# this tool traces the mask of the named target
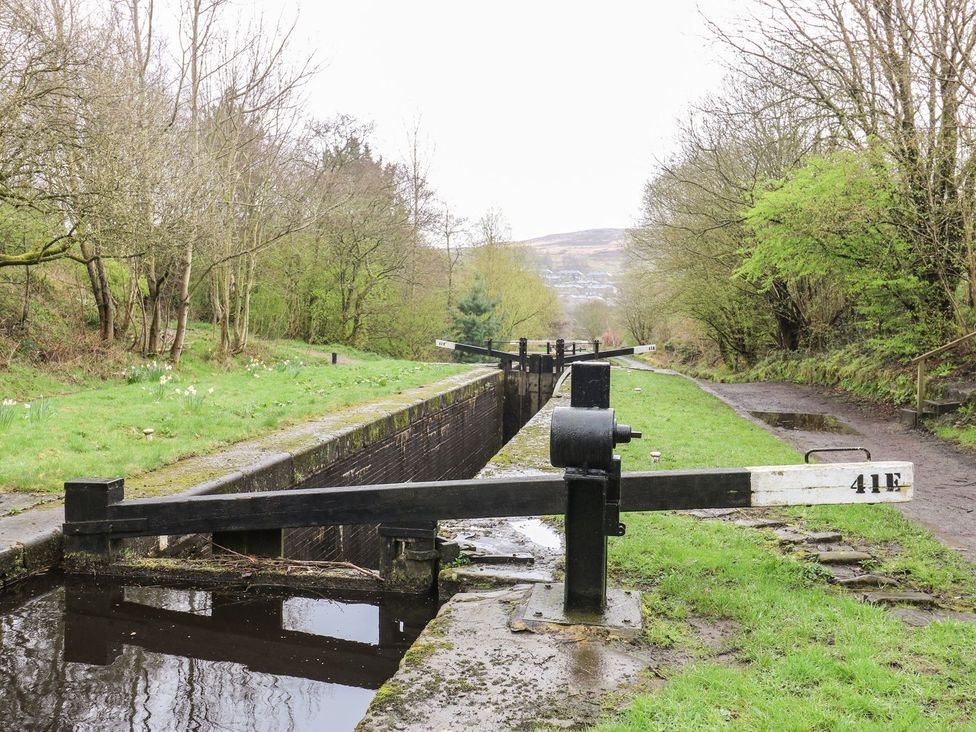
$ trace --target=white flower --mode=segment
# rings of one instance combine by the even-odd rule
[[[2,403],[3,406],[13,406],[17,404],[16,400],[10,399],[5,399]]]
[[[25,409],[31,409],[31,405],[32,404],[26,403],[23,405]]]
[[[210,387],[207,393],[209,394],[213,394],[215,390],[215,388],[214,387]]]
[[[196,395],[196,391],[195,386],[191,385],[187,387],[186,394],[189,395]]]

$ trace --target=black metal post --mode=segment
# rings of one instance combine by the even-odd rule
[[[599,354],[600,343],[599,339],[595,339],[593,342],[593,351],[595,354]]]
[[[607,535],[605,531],[606,521],[608,475],[605,471],[567,469],[565,476],[567,496],[565,520],[566,556],[564,607],[566,613],[602,613],[606,606]]]
[[[575,340],[572,344],[572,355],[576,355],[576,343]]]
[[[555,369],[556,373],[562,373],[564,368],[565,346],[565,341],[561,338],[556,340],[556,354]]]
[[[546,353],[547,355],[551,355],[551,344],[547,340],[546,345]]]
[[[528,349],[527,340],[524,336],[519,339],[519,357],[520,367],[522,371],[526,371],[526,365],[528,354]]]
[[[487,343],[486,343],[489,354],[490,356],[492,351],[493,339],[487,339]]]
[[[571,406],[585,408],[595,407],[608,410],[610,403],[610,364],[605,362],[588,361],[590,362],[580,362],[572,364],[571,385]]]
[[[567,498],[565,518],[566,558],[564,609],[566,613],[603,613],[606,605],[607,525],[608,472],[602,470],[587,470],[567,469],[565,475]],[[598,362],[585,362],[572,365],[571,392],[571,407],[608,409],[610,394],[610,364]],[[619,481],[616,486],[619,518]]]
[[[332,366],[337,364],[337,359],[338,355],[336,352],[332,352],[331,355],[331,362]]]
[[[608,478],[607,495],[607,503],[605,516],[606,536],[624,536],[626,528],[620,520],[621,481],[622,469],[620,456],[614,455],[612,459],[612,463]]]

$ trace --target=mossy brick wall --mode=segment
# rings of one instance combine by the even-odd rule
[[[295,487],[303,488],[471,478],[475,476],[501,447],[504,395],[502,375],[498,373],[465,385],[377,421],[343,438],[345,444],[334,444],[336,458],[330,464],[318,466],[312,475]],[[354,525],[288,530],[285,537],[285,555],[294,558],[353,562],[360,566],[378,567],[379,539],[376,525]]]

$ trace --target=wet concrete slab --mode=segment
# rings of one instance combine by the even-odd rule
[[[513,611],[527,600],[531,586],[519,585],[508,589],[457,594],[447,603],[405,656],[397,673],[380,691],[357,730],[411,732],[582,727],[597,720],[628,699],[663,682],[647,670],[681,662],[674,652],[630,641],[601,627],[544,625],[532,631],[515,632],[508,627]]]

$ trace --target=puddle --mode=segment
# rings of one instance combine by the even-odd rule
[[[354,730],[380,685],[396,672],[401,657],[436,611],[433,605],[413,598],[346,598],[235,593],[71,581],[63,585],[49,580],[25,596],[0,598],[0,729],[55,729],[92,730],[113,729]]]
[[[533,542],[548,549],[560,550],[562,546],[562,540],[560,534],[547,524],[537,518],[520,520],[509,522],[513,529],[530,539]]]
[[[790,430],[856,435],[861,434],[834,416],[826,414],[781,412],[751,411],[751,415],[772,426]]]

